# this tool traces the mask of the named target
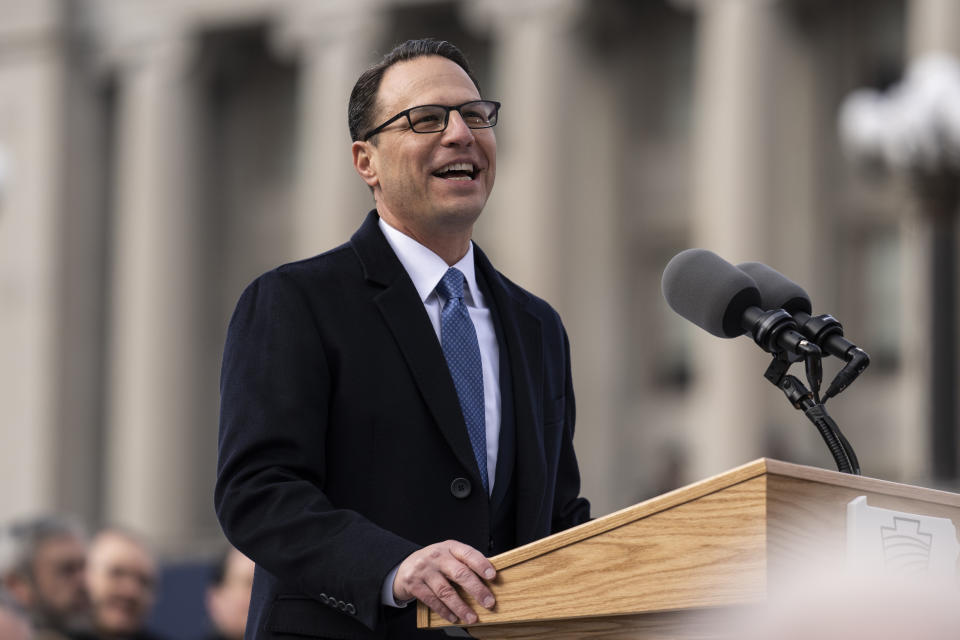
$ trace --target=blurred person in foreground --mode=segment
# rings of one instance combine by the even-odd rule
[[[404,42],[360,76],[349,98],[348,115],[354,168],[372,192],[375,206],[349,242],[324,254],[265,273],[244,291],[231,321],[223,358],[218,476],[214,502],[227,539],[256,562],[247,640],[301,637],[351,639],[444,639],[444,632],[417,632],[415,598],[452,623],[475,624],[479,613],[463,600],[457,586],[476,600],[481,613],[496,606],[487,582],[497,574],[487,557],[589,520],[589,503],[579,496],[580,478],[573,447],[574,403],[567,336],[558,314],[548,304],[502,276],[472,241],[473,229],[495,181],[497,102],[484,99],[464,55],[449,42],[421,40]]]
[[[0,640],[39,640],[33,635],[27,615],[21,609],[16,601],[4,591],[0,590]]]
[[[144,626],[154,604],[157,578],[157,562],[152,552],[142,539],[131,532],[117,528],[107,528],[98,533],[91,542],[88,558],[87,575],[87,585],[91,602],[94,637],[100,640],[157,640],[157,636],[145,631]]]
[[[242,640],[247,620],[254,573],[254,563],[239,551],[231,547],[217,564],[211,576],[211,582],[206,591],[205,598],[206,609],[214,628],[214,633],[208,636],[208,640]]]
[[[773,592],[762,610],[733,618],[728,635],[718,633],[719,637],[741,640],[881,640],[955,640],[960,637],[960,592],[955,578],[945,580],[933,579],[923,574],[905,576],[889,571],[873,572],[828,570],[822,571],[798,569],[792,572],[789,585]]]
[[[8,530],[9,559],[2,576],[3,585],[10,595],[29,616],[38,636],[44,638],[71,638],[88,628],[88,601],[84,580],[87,551],[87,538],[83,527],[71,518],[49,515],[13,523]]]

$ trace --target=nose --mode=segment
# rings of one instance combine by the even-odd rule
[[[123,579],[116,582],[117,592],[129,598],[138,598],[142,588],[134,576],[127,576]]]
[[[457,145],[468,146],[472,144],[474,140],[473,130],[467,126],[459,112],[455,110],[451,110],[449,114],[449,118],[447,126],[442,135],[442,143],[445,145]]]

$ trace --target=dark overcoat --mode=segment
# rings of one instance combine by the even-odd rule
[[[430,633],[415,632],[414,607],[398,610],[380,604],[381,585],[392,568],[417,548],[446,539],[459,540],[491,555],[588,520],[589,504],[579,496],[580,479],[573,448],[574,406],[567,337],[558,315],[549,305],[498,274],[479,248],[475,250],[478,279],[493,312],[500,349],[503,420],[494,494],[486,497],[443,352],[414,285],[379,228],[374,210],[348,243],[319,256],[280,267],[259,277],[244,291],[230,323],[222,364],[219,451],[215,506],[226,537],[257,564],[246,638],[250,640],[294,638],[429,638]]]

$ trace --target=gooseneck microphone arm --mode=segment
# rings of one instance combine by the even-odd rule
[[[801,410],[818,431],[832,455],[839,471],[859,476],[861,472],[858,459],[850,443],[845,437],[837,424],[827,412],[825,405],[817,400],[814,396],[795,376],[787,374],[790,363],[776,356],[764,375],[771,383],[781,389],[794,408]]]

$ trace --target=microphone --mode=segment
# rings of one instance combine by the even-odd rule
[[[871,362],[866,353],[844,337],[842,324],[830,315],[812,316],[812,304],[809,297],[802,287],[769,266],[758,262],[747,262],[736,266],[751,277],[758,287],[761,297],[760,306],[765,309],[782,309],[793,316],[802,334],[815,343],[825,352],[843,360],[847,363],[836,376],[824,395],[824,400],[839,394],[861,374]]]
[[[829,448],[840,471],[859,474],[859,464],[853,450],[829,415],[819,397],[819,389],[822,378],[821,348],[801,334],[796,319],[779,305],[787,306],[797,314],[806,313],[808,320],[811,307],[809,298],[800,287],[763,265],[741,269],[705,249],[689,249],[674,256],[666,266],[662,279],[662,292],[669,306],[680,315],[712,334],[729,339],[749,332],[757,344],[775,356],[763,377],[783,391],[792,405],[803,412],[814,424]],[[805,361],[807,378],[813,390],[812,395],[799,380],[787,372],[792,363],[801,359]],[[833,338],[837,331],[827,331],[823,340],[837,348],[844,346]],[[830,385],[836,395],[845,385],[837,386],[836,380]],[[753,276],[753,271],[758,272],[762,285]],[[770,294],[775,296],[776,306],[771,301]],[[774,279],[769,272],[776,274],[781,279]],[[862,352],[855,348],[847,353]]]
[[[752,277],[709,250],[701,249],[688,249],[674,256],[667,265],[662,276],[662,292],[669,306],[680,315],[713,335],[724,338],[732,338],[748,333],[760,347],[772,354],[786,353],[800,358],[819,353],[819,348],[800,334],[795,319],[782,309],[763,310],[761,290]]]

